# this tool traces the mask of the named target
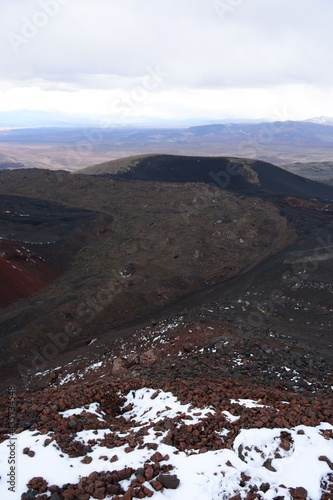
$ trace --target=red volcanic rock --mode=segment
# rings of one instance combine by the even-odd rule
[[[156,351],[153,349],[151,349],[145,352],[140,356],[140,360],[141,364],[149,364],[153,363],[157,360]]]
[[[25,454],[32,458],[33,457],[35,456],[35,452],[26,447],[26,448],[23,449],[23,454]]]
[[[326,456],[320,456],[319,459],[319,461],[323,461],[327,463],[331,470],[333,470],[333,462]]]
[[[287,451],[289,451],[291,447],[293,441],[290,433],[283,431],[282,431],[280,435],[281,442],[279,446],[284,450]]]
[[[156,451],[158,447],[157,443],[147,443],[147,448],[151,450],[155,450]]]
[[[296,500],[306,500],[307,496],[307,491],[305,488],[301,487],[296,487],[298,488],[290,488],[290,492],[293,499]]]
[[[27,297],[39,291],[56,279],[59,275],[44,262],[43,259],[14,242],[6,240],[0,240],[0,280],[1,284],[0,295],[0,307],[6,307],[18,299]]]
[[[152,466],[148,465],[145,468],[145,476],[148,481],[152,480],[154,476],[154,470]]]
[[[152,487],[153,487],[155,491],[161,491],[163,488],[163,484],[157,480],[152,480],[150,483]]]
[[[147,496],[145,497],[149,497],[149,498],[153,496],[153,491],[146,487],[142,487],[142,492]]]
[[[116,474],[118,481],[120,481],[124,480],[129,479],[134,472],[134,470],[130,467],[129,467],[116,472]]]
[[[108,484],[106,488],[107,494],[110,495],[118,495],[120,493],[121,489],[119,485],[117,484]]]
[[[266,460],[263,465],[266,469],[272,472],[276,472],[276,469],[272,466],[271,461],[272,463],[272,459],[270,458]]]
[[[166,475],[162,474],[157,477],[157,481],[159,481],[165,488],[170,489],[177,489],[180,483],[180,481],[176,475]]]
[[[96,490],[95,491],[93,494],[93,498],[96,499],[101,500],[105,498],[106,496],[106,489],[105,487],[101,487]]]
[[[28,484],[27,483],[28,488],[38,491],[38,493],[43,493],[47,491],[48,487],[48,483],[44,478],[40,477],[34,477],[34,478],[30,480]]]
[[[155,462],[159,462],[163,461],[163,455],[159,452],[154,453],[151,457],[151,461]]]
[[[112,375],[117,376],[125,372],[127,369],[126,361],[121,358],[116,358],[113,363],[112,371]]]

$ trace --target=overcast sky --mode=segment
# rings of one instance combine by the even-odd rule
[[[303,119],[322,115],[333,116],[333,67],[332,60],[333,38],[333,0],[1,0],[0,45],[0,110],[23,109],[53,110],[105,115],[112,120],[126,120],[145,116],[154,118],[179,119],[198,117],[217,119],[242,118]]]

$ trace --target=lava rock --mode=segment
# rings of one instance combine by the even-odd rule
[[[161,483],[165,488],[170,489],[177,489],[180,483],[180,481],[176,475],[168,475],[162,474],[157,477],[157,481]]]

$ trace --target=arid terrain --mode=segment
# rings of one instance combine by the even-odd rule
[[[230,157],[187,157],[151,154],[97,165],[76,173],[35,169],[0,170],[0,276],[2,281],[0,319],[0,369],[2,394],[0,404],[0,466],[6,473],[6,442],[15,435],[21,471],[16,498],[29,499],[153,498],[234,499],[289,499],[328,500],[333,498],[333,402],[332,397],[333,187],[298,176],[262,161]],[[15,387],[15,419],[8,414],[9,387]],[[6,486],[1,472],[0,493],[6,495]],[[53,471],[44,465],[52,459]]]
[[[0,168],[2,162],[8,168],[15,168],[19,163],[29,168],[46,168],[54,170],[67,170],[73,172],[107,160],[119,159],[134,155],[163,154],[204,156],[230,156],[263,160],[277,165],[316,162],[324,162],[332,158],[333,144],[333,126],[328,124],[294,121],[274,121],[259,123],[230,123],[195,126],[184,128],[157,128],[129,125],[109,127],[102,123],[92,126],[56,126],[0,130]]]

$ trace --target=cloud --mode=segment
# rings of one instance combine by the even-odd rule
[[[329,0],[269,0],[151,0],[30,0],[2,0],[0,56],[1,60],[0,75],[3,85],[38,87],[41,91],[78,93],[90,90],[129,92],[140,84],[152,68],[159,67],[166,75],[155,92],[181,93],[185,87],[192,90],[263,89],[277,89],[292,85],[315,86],[324,92],[333,85],[333,68],[330,63],[333,35],[330,24],[333,14],[333,3]]]

